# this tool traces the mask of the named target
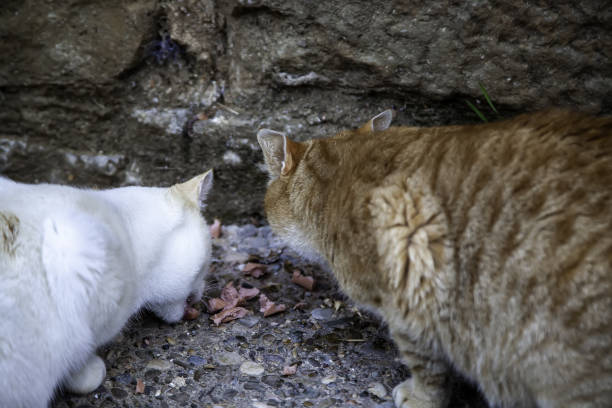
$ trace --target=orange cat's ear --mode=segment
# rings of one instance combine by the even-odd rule
[[[213,170],[211,169],[206,172],[195,177],[183,183],[177,184],[171,187],[171,190],[175,195],[194,207],[202,209],[204,208],[206,199],[212,187],[213,179]]]
[[[391,109],[388,109],[377,115],[363,125],[359,130],[363,132],[373,132],[386,130],[390,125],[392,121],[395,116],[395,111]]]
[[[300,150],[300,144],[291,140],[282,133],[267,129],[261,129],[256,136],[262,149],[265,161],[270,175],[273,180],[281,175],[287,175],[296,166],[298,157]]]

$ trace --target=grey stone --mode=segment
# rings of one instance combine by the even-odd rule
[[[319,320],[329,320],[333,315],[333,311],[332,309],[322,308],[316,308],[311,311],[311,315],[314,319]]]
[[[238,353],[234,352],[222,352],[215,356],[215,359],[219,364],[224,365],[236,365],[240,364],[245,360]]]
[[[385,399],[387,396],[387,391],[383,384],[379,382],[376,382],[369,384],[367,391],[371,394],[381,399]]]
[[[230,390],[226,390],[223,394],[223,399],[228,400],[230,400],[238,394],[238,391],[234,389],[228,389]]]
[[[281,356],[273,354],[264,354],[263,358],[265,362],[276,364],[283,364],[285,361],[285,359]]]
[[[119,375],[114,379],[118,382],[125,385],[129,385],[133,381],[133,377],[128,373],[124,373],[124,374]]]
[[[252,328],[254,326],[260,321],[260,317],[255,315],[248,315],[238,321],[239,324],[244,326],[248,328]]]
[[[262,382],[272,387],[277,388],[281,386],[282,382],[281,378],[279,376],[275,375],[264,375],[262,378]]]
[[[252,361],[246,361],[240,365],[240,372],[247,375],[252,376],[258,376],[262,375],[265,371],[264,367],[260,364]]]
[[[120,399],[126,398],[128,395],[128,393],[124,390],[120,388],[116,388],[116,387],[111,389],[111,393],[113,396],[114,397]]]
[[[0,64],[0,86],[20,84],[24,85],[71,84],[101,84],[111,82],[136,62],[139,49],[146,38],[151,35],[155,22],[153,13],[158,5],[156,0],[92,2],[84,4],[76,0],[69,0],[61,3],[27,0],[23,1],[8,1],[0,15],[0,35],[10,40],[0,42],[0,54],[12,57],[4,59],[5,63]]]
[[[188,362],[193,365],[196,366],[200,366],[206,364],[206,359],[202,357],[198,356],[191,356],[188,358]]]
[[[265,392],[265,387],[263,387],[260,383],[253,381],[248,381],[243,384],[244,389],[247,390],[263,392]]]
[[[163,371],[169,370],[173,365],[170,361],[158,359],[153,359],[148,362],[146,367],[147,369],[151,369]]]
[[[173,400],[177,402],[182,404],[187,402],[188,400],[189,402],[189,394],[188,394],[184,392],[179,392],[169,397]]]

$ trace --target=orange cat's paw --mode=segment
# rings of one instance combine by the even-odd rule
[[[437,397],[435,395],[429,395],[425,392],[419,392],[422,390],[415,390],[413,380],[409,379],[397,385],[393,390],[393,398],[396,408],[441,408],[445,407],[446,403],[445,399]]]

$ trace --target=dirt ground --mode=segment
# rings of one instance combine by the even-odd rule
[[[321,407],[393,407],[391,393],[394,386],[410,376],[409,370],[400,363],[396,349],[388,336],[387,329],[377,318],[357,309],[338,289],[331,275],[319,267],[306,263],[274,237],[269,227],[243,226],[224,226],[222,236],[213,242],[213,262],[204,301],[219,296],[221,289],[231,280],[236,287],[256,287],[272,301],[286,306],[286,311],[264,318],[257,298],[250,299],[244,306],[251,313],[240,319],[215,325],[204,304],[196,305],[202,311],[198,319],[170,325],[145,312],[133,320],[113,342],[99,350],[107,365],[107,379],[94,393],[84,396],[61,393],[52,404],[52,408],[119,407]],[[476,391],[462,384],[455,385],[451,407],[486,407]],[[291,281],[294,269],[315,279],[315,288],[310,292]],[[246,275],[241,269],[247,261],[265,264],[265,275],[258,278]],[[294,366],[295,374],[283,375],[283,369]]]

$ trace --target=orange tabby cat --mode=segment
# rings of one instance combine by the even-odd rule
[[[413,377],[394,388],[393,397],[398,408],[444,407],[448,400],[448,372],[452,368],[478,384],[491,405],[505,407],[612,407],[612,118],[598,118],[576,113],[556,111],[524,115],[508,121],[480,125],[425,128],[389,127],[393,111],[385,111],[355,131],[344,131],[331,138],[297,143],[277,132],[263,129],[257,134],[271,178],[265,200],[266,213],[272,229],[305,256],[321,257],[330,265],[343,290],[356,301],[381,313]]]

